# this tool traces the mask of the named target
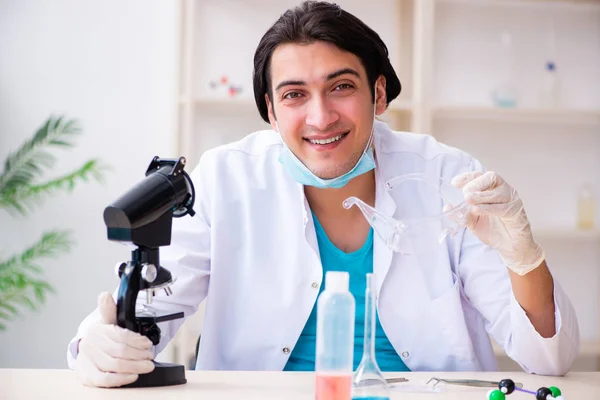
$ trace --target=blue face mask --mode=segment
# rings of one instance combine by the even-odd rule
[[[298,182],[303,185],[312,186],[319,188],[340,188],[346,185],[352,179],[374,169],[375,163],[372,146],[374,130],[375,109],[374,111],[373,126],[371,134],[364,151],[357,163],[350,171],[338,177],[329,179],[323,179],[317,176],[304,165],[284,143],[279,157],[279,161],[283,166],[287,173],[293,177]],[[276,121],[276,126],[278,131],[280,130]]]

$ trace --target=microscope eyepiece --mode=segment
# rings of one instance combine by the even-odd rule
[[[146,171],[146,177],[105,209],[104,214],[104,220],[107,227],[109,240],[129,241],[139,245],[153,247],[170,244],[172,218],[195,214],[193,207],[195,199],[194,187],[189,176],[184,170],[185,158],[173,159],[161,159],[155,156]]]

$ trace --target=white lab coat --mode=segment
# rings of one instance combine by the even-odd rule
[[[161,264],[177,276],[171,297],[159,292],[151,306],[161,310],[183,311],[186,316],[192,315],[203,300],[207,300],[197,368],[207,370],[282,370],[317,300],[318,288],[324,281],[312,216],[301,185],[286,174],[277,158],[283,142],[275,131],[267,130],[253,133],[240,141],[205,152],[192,174],[197,194],[196,216],[174,219],[172,245],[161,249]],[[557,334],[551,338],[541,338],[513,296],[507,270],[494,250],[482,244],[470,231],[464,229],[432,249],[426,266],[419,265],[416,257],[395,253],[388,249],[378,236],[374,236],[374,269],[378,294],[377,305],[381,323],[391,343],[406,365],[413,371],[471,371],[494,370],[497,366],[488,334],[492,336],[526,372],[562,375],[568,371],[579,350],[579,329],[573,307],[560,285],[555,281],[554,295]],[[414,206],[425,208],[429,215],[439,211],[439,202],[384,190],[384,181],[404,173],[423,172],[449,180],[462,171],[482,168],[478,162],[466,153],[439,143],[430,136],[389,130],[387,124],[377,121],[375,126],[376,180],[376,209],[388,215],[395,215]],[[78,340],[98,315],[97,309],[82,322],[67,351],[69,367],[74,368]],[[162,339],[155,349],[157,355],[172,338],[184,320],[161,323]]]

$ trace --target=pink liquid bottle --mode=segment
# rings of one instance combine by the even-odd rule
[[[349,274],[345,272],[329,271],[325,276],[325,289],[319,297],[317,304],[316,364],[316,400],[351,400],[354,345],[355,300],[349,289]]]

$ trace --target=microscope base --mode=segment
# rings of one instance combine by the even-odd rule
[[[153,361],[155,368],[152,372],[145,374],[140,374],[137,380],[130,384],[123,386],[123,388],[169,386],[174,385],[185,384],[187,381],[185,377],[185,369],[183,365],[164,363]]]

